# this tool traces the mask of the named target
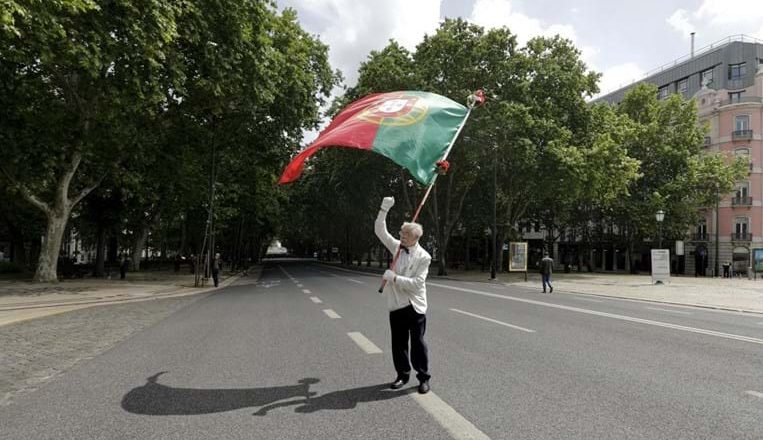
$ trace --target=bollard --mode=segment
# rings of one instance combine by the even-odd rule
[[[747,270],[747,272],[748,280],[752,280],[752,267],[748,267]]]

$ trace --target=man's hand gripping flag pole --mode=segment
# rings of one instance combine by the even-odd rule
[[[447,158],[458,137],[470,115],[473,108],[484,104],[485,100],[484,94],[482,90],[478,90],[473,94],[468,96],[467,101],[467,105],[468,109],[465,117],[455,134],[448,147],[437,165],[446,171],[448,167]],[[432,189],[436,182],[437,178],[437,173],[427,188],[427,189],[415,212],[411,222],[416,222],[424,205],[428,198]],[[397,251],[389,268],[394,268],[401,252],[401,247],[398,247]],[[382,294],[388,280],[383,280],[378,292]]]

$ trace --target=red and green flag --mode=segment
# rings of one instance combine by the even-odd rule
[[[373,151],[386,157],[407,169],[415,179],[425,185],[432,183],[438,168],[437,162],[441,160],[468,114],[468,108],[438,94],[416,91],[402,91],[386,93],[372,94],[350,104],[323,130],[315,141],[295,157],[285,168],[278,183],[283,184],[295,181],[303,171],[305,160],[322,148],[331,147],[353,148]]]

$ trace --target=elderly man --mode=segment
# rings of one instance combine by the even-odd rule
[[[399,241],[387,232],[386,221],[387,212],[394,204],[394,197],[385,197],[382,202],[380,211],[375,222],[375,233],[387,249],[394,255],[400,247],[401,251],[394,267],[384,273],[383,279],[387,281],[385,292],[390,313],[391,340],[393,360],[397,375],[396,380],[389,386],[393,389],[399,389],[408,382],[412,363],[420,383],[418,389],[419,393],[425,394],[429,391],[428,350],[424,338],[426,327],[426,317],[427,303],[425,283],[431,261],[431,255],[417,243],[424,232],[420,224],[406,222],[401,226]],[[410,336],[410,363],[408,354],[409,334]]]

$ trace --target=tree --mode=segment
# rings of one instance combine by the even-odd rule
[[[696,105],[693,100],[686,100],[676,94],[662,100],[658,99],[656,86],[649,84],[640,84],[627,93],[615,110],[618,115],[627,118],[625,130],[613,131],[612,138],[627,149],[628,155],[640,161],[639,171],[640,178],[629,185],[627,197],[616,199],[609,208],[609,218],[621,227],[624,242],[628,248],[628,263],[632,263],[636,245],[642,243],[645,238],[657,236],[655,214],[660,208],[666,212],[664,226],[670,235],[682,237],[686,231],[698,218],[697,207],[710,205],[717,191],[724,193],[730,191],[735,183],[749,173],[748,164],[742,159],[733,160],[722,154],[707,154],[702,152],[701,147],[706,128],[698,124]]]
[[[44,282],[56,281],[57,259],[63,234],[72,209],[97,186],[121,159],[124,150],[133,146],[138,133],[130,121],[150,112],[163,101],[167,87],[161,72],[166,47],[177,37],[175,22],[183,4],[153,1],[98,2],[90,0],[61,0],[50,2],[11,2],[10,14],[3,14],[0,30],[0,137],[2,171],[17,193],[46,215],[47,225],[35,279]]]

